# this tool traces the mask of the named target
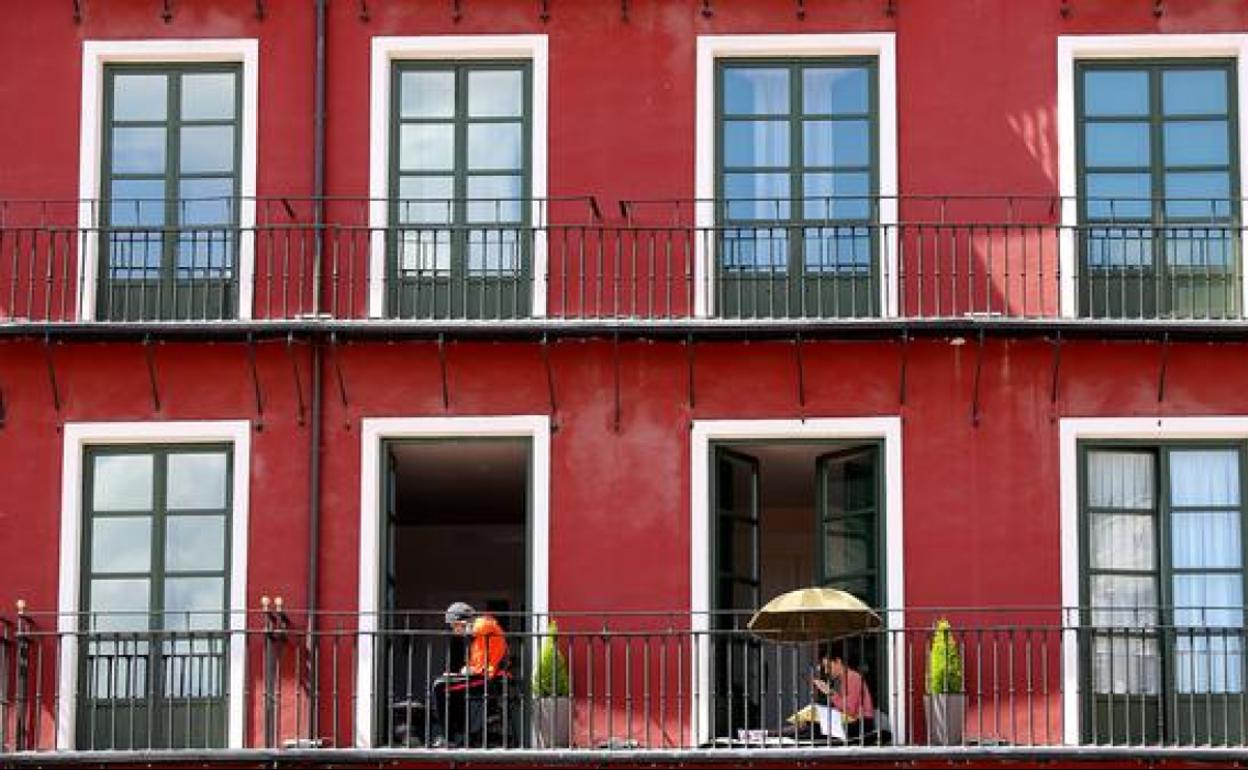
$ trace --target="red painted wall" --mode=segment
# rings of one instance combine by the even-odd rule
[[[613,351],[609,342],[559,342],[551,350],[557,406],[552,447],[551,600],[554,610],[684,609],[689,601],[689,422],[696,418],[807,417],[901,414],[903,421],[907,605],[1059,604],[1057,421],[1062,416],[1248,414],[1248,348],[1241,344],[1173,344],[1163,401],[1158,400],[1160,346],[1145,343],[1069,342],[1063,347],[1059,397],[1051,403],[1052,349],[1046,342],[990,340],[982,355],[979,425],[972,425],[976,347],[937,340],[910,343],[905,404],[899,403],[900,344],[893,342],[818,342],[805,346],[805,407],[798,406],[795,354],[791,343],[705,342],[696,346],[695,409],[688,404],[687,355],[681,344],[628,342],[620,345],[620,430],[614,432]],[[1062,18],[1057,0],[899,0],[896,18],[885,16],[883,0],[808,0],[804,22],[789,0],[716,0],[708,19],[694,0],[630,0],[626,23],[617,0],[552,0],[546,24],[531,0],[463,0],[463,20],[452,22],[448,3],[369,0],[370,20],[362,22],[356,2],[331,2],[327,189],[334,197],[367,195],[369,39],[374,35],[544,32],[551,36],[550,194],[596,194],[609,214],[619,199],[692,196],[695,35],[707,33],[897,31],[901,188],[904,194],[1056,194],[1055,36],[1068,33],[1236,31],[1248,30],[1248,4],[1226,0],[1167,0],[1161,19],[1144,0],[1071,0],[1072,16]],[[20,597],[35,611],[56,608],[61,427],[66,421],[216,418],[254,419],[249,604],[280,593],[290,606],[304,606],[308,425],[299,421],[296,371],[306,407],[309,366],[307,349],[266,342],[257,354],[264,413],[258,414],[244,346],[233,344],[159,344],[155,356],[162,409],[154,410],[141,346],[8,340],[0,342],[0,379],[5,415],[0,442],[0,616]],[[86,0],[84,22],[75,25],[70,2],[2,3],[0,13],[0,199],[71,199],[77,195],[81,40],[243,36],[260,38],[259,193],[300,197],[311,193],[312,2],[267,0],[265,20],[256,20],[251,0],[178,1],[170,24],[151,0]],[[356,603],[360,418],[371,416],[547,413],[551,402],[539,348],[529,344],[455,343],[448,350],[450,409],[443,409],[436,348],[428,343],[354,344],[338,351],[348,400],[340,404],[333,370],[326,366],[321,606],[351,611]],[[49,357],[63,404],[53,409]]]

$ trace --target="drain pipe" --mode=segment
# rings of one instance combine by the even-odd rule
[[[325,173],[326,14],[328,0],[315,0],[315,49],[313,109],[313,215],[314,221],[312,299],[313,318],[319,317],[321,305],[321,261],[323,252]],[[321,490],[322,386],[322,353],[319,331],[309,336],[311,348],[311,408],[309,438],[308,580],[307,600],[309,644],[317,624]]]

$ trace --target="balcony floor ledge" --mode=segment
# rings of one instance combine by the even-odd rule
[[[931,318],[776,319],[562,319],[540,318],[489,320],[324,319],[97,322],[67,322],[16,320],[0,321],[0,338],[99,341],[147,339],[190,339],[237,340],[287,338],[339,338],[344,340],[453,339],[538,340],[545,338],[696,339],[835,339],[962,336],[1103,338],[1108,339],[1199,339],[1248,340],[1248,318],[1195,320],[1155,319],[1015,318],[970,316]]]
[[[878,747],[662,750],[546,750],[307,749],[271,750],[262,749],[119,751],[67,751],[0,754],[0,768],[22,768],[58,766],[159,767],[216,766],[236,768],[355,767],[585,767],[649,768],[667,766],[740,767],[770,766],[819,767],[851,765],[871,767],[949,767],[951,763],[971,767],[1019,766],[1020,762],[1113,767],[1133,766],[1146,767],[1243,766],[1248,760],[1248,748],[1178,747],[1035,746],[949,747],[917,746],[913,747]]]

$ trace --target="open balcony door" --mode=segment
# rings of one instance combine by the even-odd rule
[[[817,489],[817,514],[816,529],[818,581],[820,585],[847,591],[874,608],[882,610],[886,595],[881,578],[881,566],[884,562],[882,537],[879,536],[882,501],[879,445],[867,445],[825,454],[816,459]],[[850,638],[839,642],[834,646],[846,662],[862,674],[877,697],[887,691],[884,663],[887,659],[885,635],[876,634],[869,638]]]

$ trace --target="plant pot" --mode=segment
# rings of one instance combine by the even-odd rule
[[[924,696],[929,745],[949,746],[961,745],[963,741],[963,730],[966,707],[965,695],[959,692]]]
[[[570,748],[570,733],[572,709],[572,700],[569,696],[535,698],[533,702],[533,723],[534,747],[539,749]]]

